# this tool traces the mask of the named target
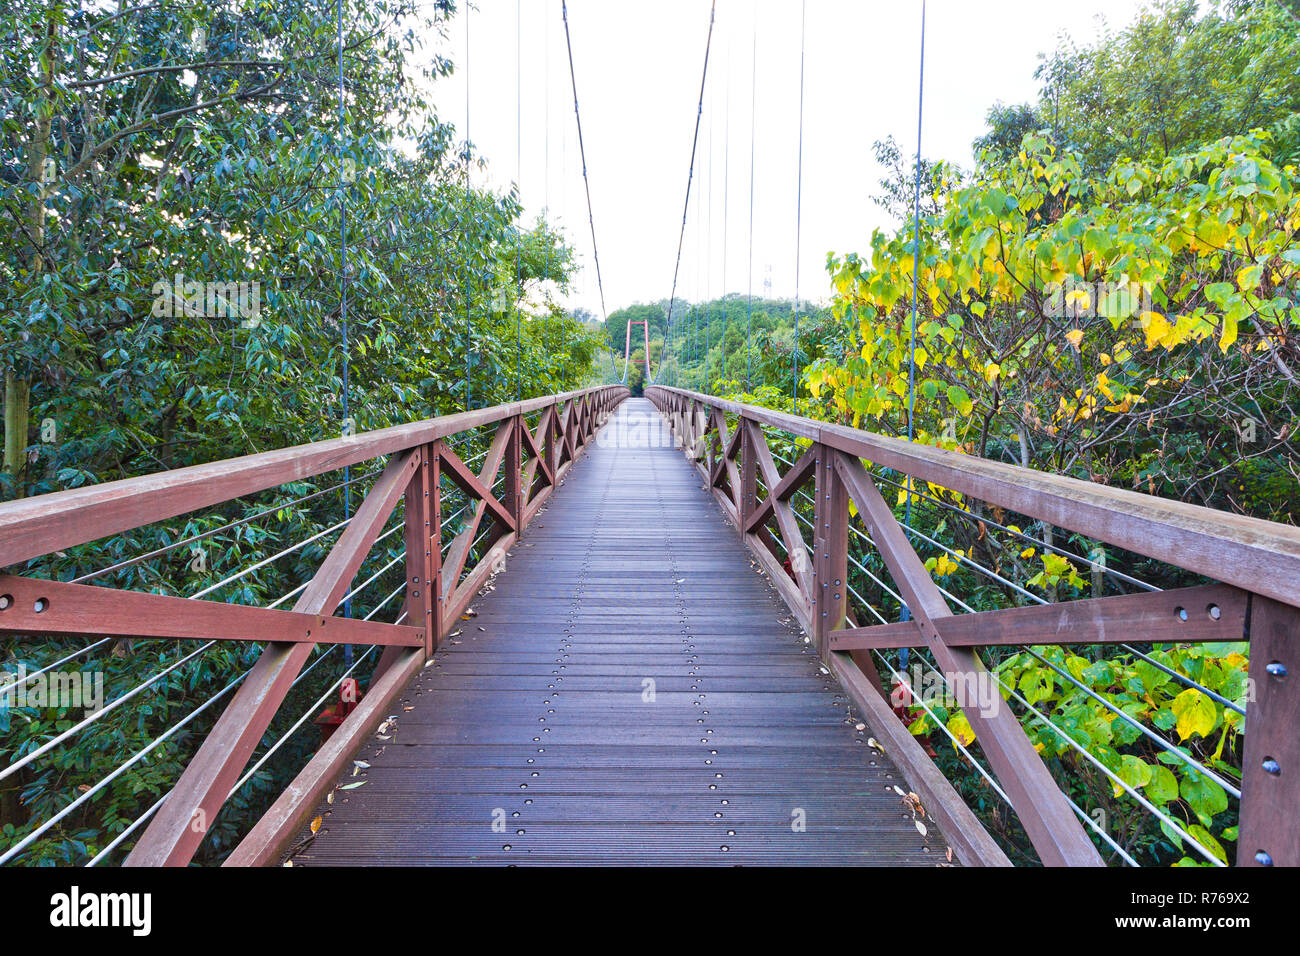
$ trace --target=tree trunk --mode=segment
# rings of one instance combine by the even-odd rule
[[[58,27],[62,3],[57,1],[50,4],[45,29],[45,49],[41,61],[43,79],[41,96],[36,104],[35,127],[28,153],[27,179],[36,185],[30,205],[28,226],[33,245],[29,263],[33,286],[38,284],[46,265],[42,251],[46,238],[46,199],[54,177],[46,172],[54,108],[54,85],[56,74]],[[28,443],[30,390],[30,379],[17,368],[9,367],[5,371],[4,470],[14,477],[16,497],[23,497]]]
[[[5,376],[4,413],[4,471],[13,476],[15,497],[24,497],[24,475],[26,463],[29,420],[29,384],[12,370],[7,370]]]

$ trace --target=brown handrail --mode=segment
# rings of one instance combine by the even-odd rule
[[[646,396],[670,413],[685,414],[690,403],[769,426],[972,497],[1183,568],[1300,607],[1300,528],[1035,470],[715,397],[665,386],[648,386]]]
[[[284,484],[420,446],[476,428],[621,387],[602,386],[458,413],[338,438],[32,497],[0,504],[0,568]]]
[[[384,646],[364,704],[353,711],[241,845],[234,860],[263,863],[274,858],[337,771],[337,764],[370,729],[493,572],[495,557],[510,549],[605,419],[629,393],[625,386],[609,385],[526,400],[315,443],[0,504],[0,567],[11,566],[57,551],[385,455],[387,464],[290,612],[0,574],[0,635],[48,635],[90,633],[180,639],[261,640],[265,648],[126,860],[128,865],[186,865],[194,854],[317,642]],[[405,500],[406,578],[403,624],[358,621],[333,616],[398,502]],[[473,502],[468,519],[443,556],[441,481],[444,475]],[[446,439],[491,424],[497,429],[477,473],[459,458]],[[477,538],[488,557],[470,565]],[[504,491],[494,492],[504,468]],[[535,428],[526,418],[537,413]]]
[[[952,787],[936,775],[930,760],[891,713],[869,652],[897,646],[927,647],[953,685],[980,679],[986,670],[976,648],[1011,642],[1029,644],[1132,641],[1135,626],[1157,642],[1251,641],[1249,676],[1256,690],[1246,715],[1237,863],[1300,865],[1300,826],[1275,808],[1300,806],[1300,739],[1293,730],[1300,713],[1300,696],[1287,686],[1287,674],[1300,665],[1300,528],[1054,475],[681,389],[654,385],[645,394],[668,419],[682,447],[843,686],[893,746],[893,751],[966,863],[1005,863]],[[1219,585],[1162,593],[1096,598],[1045,608],[1027,607],[954,616],[863,464],[864,460],[1217,580]],[[963,710],[1041,859],[1048,864],[1098,864],[1099,856],[1009,707],[990,715]],[[849,502],[853,503],[912,615],[906,623],[854,627],[848,594]],[[783,475],[776,469],[763,425],[809,440],[810,446]],[[807,482],[815,483],[812,555],[797,525],[789,499]],[[759,476],[769,495],[758,499]]]

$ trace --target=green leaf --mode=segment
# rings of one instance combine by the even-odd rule
[[[1135,789],[1139,789],[1148,785],[1153,780],[1153,767],[1136,756],[1126,754],[1121,756],[1120,767],[1118,776]]]
[[[1180,792],[1183,798],[1203,822],[1207,823],[1216,814],[1224,811],[1227,807],[1227,795],[1221,786],[1199,772],[1189,769],[1180,784]]]
[[[1156,764],[1150,764],[1150,779],[1145,788],[1145,794],[1147,798],[1157,805],[1162,805],[1178,798],[1179,794],[1178,782],[1173,773],[1166,767]]]
[[[1191,824],[1187,829],[1188,834],[1197,842],[1222,862],[1226,864],[1228,860],[1226,853],[1217,839],[1205,828],[1197,824]]]

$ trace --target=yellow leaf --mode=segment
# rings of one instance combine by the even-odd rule
[[[1197,690],[1189,688],[1175,697],[1171,704],[1171,708],[1176,718],[1176,726],[1181,739],[1186,739],[1194,733],[1198,733],[1203,737],[1208,737],[1214,727],[1216,714],[1215,706],[1209,698]]]
[[[1258,286],[1262,275],[1262,267],[1257,264],[1244,267],[1237,272],[1236,279],[1239,290],[1244,293]]]
[[[1079,349],[1081,341],[1083,337],[1083,331],[1075,327],[1064,334],[1066,338],[1075,349]]]
[[[1162,314],[1151,311],[1143,311],[1139,317],[1139,324],[1145,334],[1146,341],[1145,348],[1149,350],[1164,341],[1170,330],[1170,325]]]
[[[1224,315],[1223,327],[1219,342],[1219,346],[1222,352],[1226,353],[1227,349],[1237,340],[1237,322],[1236,318]]]
[[[314,834],[318,832],[323,823],[323,816],[317,816],[310,822],[310,831]]]
[[[947,723],[947,728],[962,745],[967,746],[975,740],[975,734],[964,714],[959,711],[950,717]]]

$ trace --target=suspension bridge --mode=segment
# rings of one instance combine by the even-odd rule
[[[154,641],[180,648],[156,673],[53,731],[0,769],[11,783],[146,703],[161,708],[192,662],[224,646],[244,650],[230,683],[201,701],[184,700],[177,719],[103,778],[80,784],[0,853],[10,863],[88,812],[116,779],[142,772],[167,745],[200,739],[179,776],[98,846],[89,864],[187,865],[212,837],[225,807],[316,723],[321,741],[238,837],[225,865],[668,863],[1004,866],[1012,861],[984,806],[1012,819],[1035,861],[1050,865],[1138,864],[1132,845],[1098,818],[1028,730],[1038,726],[1197,860],[1212,865],[1300,865],[1300,829],[1286,810],[1300,805],[1300,699],[1290,678],[1300,626],[1300,529],[1042,472],[719,397],[653,376],[649,328],[643,325],[645,396],[630,394],[633,330],[627,325],[621,383],[535,397],[373,431],[0,504],[0,633],[17,641],[59,638],[66,651],[0,687],[2,692]],[[1014,649],[1092,699],[1112,725],[1149,745],[1186,785],[1218,791],[1239,813],[1235,862],[1068,721],[987,660]],[[1158,679],[1220,703],[1245,729],[1239,774],[1092,689],[1052,651],[1069,647],[1097,663],[1117,649],[1147,664]],[[335,492],[345,497],[344,519],[181,598],[128,587],[120,577]],[[1055,603],[954,546],[949,521],[1078,561],[1093,573],[1093,597]],[[62,580],[50,575],[51,559],[159,521],[252,504],[254,513]],[[1158,656],[1160,647],[1229,644],[1247,649],[1250,694],[1230,699]],[[1163,591],[1130,568],[1073,551],[1037,527],[1059,529],[1186,573],[1188,586]],[[932,577],[921,553],[951,557],[1004,591],[1009,606],[981,611]],[[311,566],[290,591],[261,605],[220,600],[220,593],[287,559]],[[668,348],[700,347],[674,311],[708,71],[711,16],[668,319]],[[917,671],[958,702],[944,707],[916,691]],[[586,167],[566,6],[566,42],[584,177]],[[900,523],[886,497],[898,494],[908,510]],[[603,308],[589,186],[587,212]],[[970,734],[951,729],[952,709],[964,714]],[[325,688],[300,711],[302,690]],[[915,708],[932,719],[914,735]]]
[[[14,571],[43,556],[146,524],[369,462],[364,499],[288,609],[196,600],[10,574],[0,577],[0,634],[95,638],[80,654],[112,639],[172,640],[195,645],[173,668],[219,642],[258,642],[261,648],[177,782],[100,855],[133,838],[127,865],[181,865],[191,860],[297,681],[340,645],[369,648],[293,726],[302,726],[367,657],[375,664],[366,691],[229,856],[228,865],[495,862],[1005,864],[1008,857],[897,713],[875,663],[897,676],[890,649],[917,647],[954,688],[992,679],[979,649],[1249,641],[1254,698],[1245,710],[1245,750],[1240,786],[1152,728],[1140,728],[1169,755],[1240,801],[1239,861],[1246,864],[1299,863],[1297,828],[1278,808],[1296,805],[1296,696],[1290,682],[1300,604],[1300,530],[1061,477],[659,385],[637,400],[616,384],[463,413],[363,434],[0,505],[0,564]],[[1172,591],[1145,590],[1056,604],[972,612],[932,579],[879,489],[910,476],[1185,569],[1212,582]],[[1092,865],[1127,855],[1056,782],[1010,706],[1018,690],[1004,686],[993,707],[965,707],[981,754],[954,736],[953,743],[1014,811],[1043,863]],[[338,616],[377,543],[400,531],[405,581],[361,619]],[[131,702],[140,689],[127,692],[1,770],[7,777]],[[913,610],[910,619],[888,622],[860,592],[873,581]],[[1112,781],[1195,846],[1190,830],[1098,760]],[[375,618],[398,598],[402,609],[386,624]],[[32,831],[29,842],[60,822],[58,813]],[[94,796],[89,786],[61,814]]]

